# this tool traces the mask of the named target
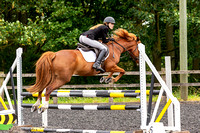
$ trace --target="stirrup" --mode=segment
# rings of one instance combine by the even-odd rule
[[[101,71],[102,74],[103,72],[104,74],[105,70],[101,68],[99,64],[98,65],[94,64],[93,65],[92,67],[95,69],[97,70],[95,71]]]

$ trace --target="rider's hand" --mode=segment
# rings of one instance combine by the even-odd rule
[[[109,41],[115,41],[115,39],[113,38],[109,38]]]

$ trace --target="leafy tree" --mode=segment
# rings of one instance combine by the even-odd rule
[[[23,67],[23,72],[34,72],[34,64],[43,52],[50,50],[53,51],[57,51],[63,49],[75,49],[78,38],[81,33],[87,30],[92,26],[102,22],[106,16],[113,16],[116,20],[115,28],[123,28],[139,36],[142,42],[146,47],[146,52],[151,59],[158,70],[161,68],[163,56],[168,55],[172,56],[172,69],[179,69],[179,10],[178,1],[170,0],[153,0],[144,0],[140,1],[136,0],[59,0],[34,0],[30,1],[18,0],[6,0],[1,2],[0,7],[0,69],[7,72],[15,55],[15,49],[22,46],[24,50]],[[200,64],[199,49],[199,34],[200,28],[199,15],[200,17],[199,8],[199,1],[192,0],[188,0],[188,51],[189,57],[188,62],[190,69],[199,69]],[[120,65],[127,70],[138,70],[138,68],[126,54],[123,54]]]

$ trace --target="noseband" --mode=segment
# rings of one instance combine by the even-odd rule
[[[128,51],[125,47],[114,40],[114,42],[120,46],[131,55],[132,58],[133,56],[133,60],[137,61],[138,59],[139,61],[139,58],[135,56],[132,52]],[[138,43],[134,51],[133,52],[137,51],[136,50],[137,48],[138,50]],[[121,51],[116,45],[115,46]],[[113,45],[114,45],[114,44],[113,43]]]

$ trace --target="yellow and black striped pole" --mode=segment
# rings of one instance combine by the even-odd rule
[[[84,130],[78,129],[80,130],[72,129],[55,129],[47,128],[33,127],[21,127],[22,130],[32,132],[64,132],[62,133],[67,132],[73,132],[84,133],[88,132],[86,133],[132,133],[135,131],[110,131],[96,130]]]
[[[17,118],[15,114],[7,114],[5,115],[0,115],[0,124],[12,124],[15,120]]]
[[[0,114],[0,130],[8,130],[14,126],[12,125],[16,119],[17,118],[15,114],[9,113],[11,114]],[[0,101],[5,110],[8,111],[8,109],[6,105],[1,96],[0,97]]]

